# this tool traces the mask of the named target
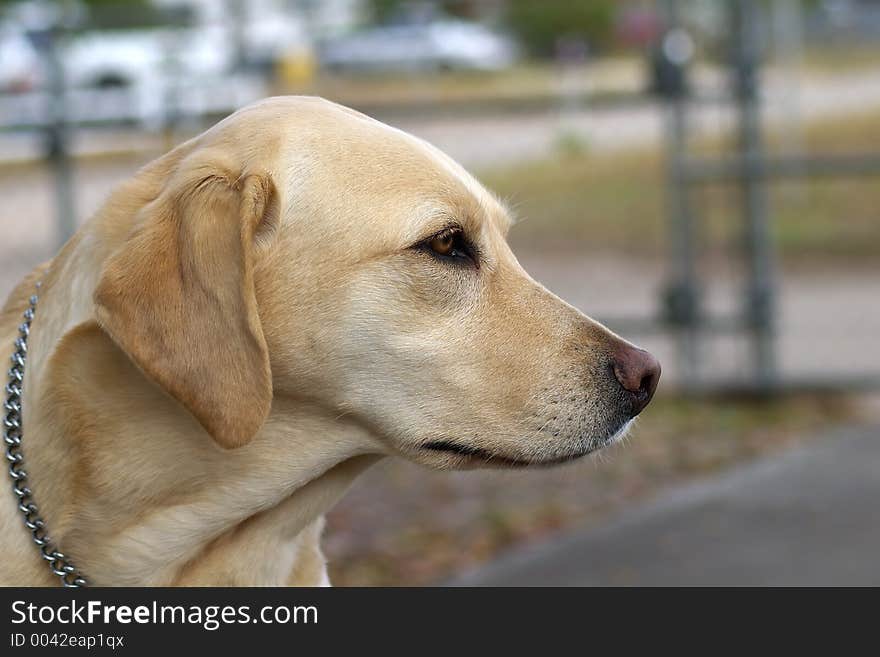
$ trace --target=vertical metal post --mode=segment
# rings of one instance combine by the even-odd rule
[[[59,245],[63,245],[75,232],[76,222],[72,176],[72,166],[69,150],[69,131],[66,101],[64,67],[58,50],[62,27],[55,26],[45,40],[45,52],[48,74],[48,91],[47,100],[49,104],[48,121],[46,129],[46,156],[53,173],[56,208],[56,229]]]
[[[176,137],[176,131],[180,122],[181,107],[180,98],[180,86],[181,76],[179,55],[181,48],[181,35],[179,30],[168,30],[164,40],[164,55],[162,61],[163,104],[162,121],[163,146],[166,151],[174,148]]]
[[[774,102],[782,106],[786,119],[780,127],[785,152],[790,155],[801,155],[804,150],[804,135],[800,84],[803,65],[804,44],[803,21],[803,8],[801,0],[776,0],[772,3],[773,49],[777,65],[782,65],[784,74],[779,77],[781,88]],[[799,173],[803,173],[802,166]]]
[[[738,145],[741,164],[740,181],[745,229],[744,245],[748,262],[747,317],[751,335],[754,383],[760,388],[770,388],[775,382],[777,374],[774,343],[774,269],[771,236],[769,231],[765,160],[760,120],[758,69],[760,52],[759,33],[759,8],[754,0],[734,0],[730,3],[733,31],[732,50],[738,111]]]
[[[232,27],[231,37],[235,55],[235,67],[239,72],[245,68],[247,61],[247,55],[246,38],[245,33],[247,28],[246,24],[248,16],[245,0],[227,0],[226,8]]]
[[[670,266],[671,278],[666,294],[666,306],[667,320],[674,326],[681,385],[686,388],[697,385],[700,377],[698,344],[699,294],[695,253],[695,227],[686,175],[687,141],[687,100],[684,91],[669,95],[667,102],[667,130],[668,212],[670,224]],[[665,0],[664,4],[668,31],[680,27],[678,0]]]

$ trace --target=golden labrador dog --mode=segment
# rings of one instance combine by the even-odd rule
[[[29,489],[53,542],[92,585],[322,585],[328,582],[319,542],[324,516],[359,473],[382,456],[397,455],[436,469],[546,465],[574,460],[612,442],[649,402],[660,374],[657,361],[549,293],[522,269],[504,240],[511,221],[502,205],[461,167],[431,145],[358,113],[318,98],[272,98],[245,108],[147,166],[120,187],[54,258],[29,275],[12,293],[0,317],[0,356],[8,360],[36,283],[41,281],[24,367],[21,451]],[[31,536],[13,497],[0,504],[0,580],[5,585],[58,585]]]

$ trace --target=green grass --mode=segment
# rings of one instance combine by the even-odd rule
[[[806,50],[803,59],[805,69],[811,73],[832,73],[865,71],[874,69],[880,71],[880,49],[875,45],[853,45],[847,46],[839,44],[827,47],[814,46]]]
[[[429,74],[412,73],[339,74],[322,72],[309,82],[298,84],[276,83],[275,93],[316,94],[353,107],[381,105],[385,106],[433,103],[471,103],[514,104],[539,98],[555,99],[560,95],[562,81],[559,67],[547,62],[525,62],[509,69],[492,72],[468,71],[443,71]],[[596,95],[637,92],[643,83],[643,61],[637,56],[628,55],[602,58],[590,65],[569,73],[567,83],[574,91]]]
[[[632,151],[618,154],[596,154],[587,149],[563,148],[555,158],[486,171],[480,179],[509,203],[518,219],[511,238],[513,243],[550,248],[565,247],[584,251],[618,249],[649,255],[662,253],[667,230],[665,165],[661,153],[651,150]],[[860,178],[772,182],[769,195],[773,236],[783,258],[864,259],[880,256],[880,172]],[[729,185],[715,184],[696,190],[692,199],[707,247],[735,244],[741,233],[738,190]],[[806,147],[812,152],[830,153],[865,152],[872,147],[880,153],[880,128],[880,113],[836,122],[823,122],[806,128]],[[725,145],[718,141],[701,144],[699,150],[705,154],[723,152]],[[779,149],[772,135],[769,141],[771,150]]]

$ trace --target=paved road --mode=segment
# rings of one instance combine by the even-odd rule
[[[626,107],[599,108],[579,107],[535,114],[447,119],[413,117],[409,119],[391,120],[392,124],[430,141],[469,167],[489,167],[516,160],[546,157],[558,147],[560,137],[577,138],[594,153],[661,144],[665,127],[663,108],[658,102]],[[868,112],[880,105],[880,74],[875,70],[830,76],[816,75],[791,78],[776,73],[767,76],[762,113],[765,126],[780,131],[784,141],[797,140],[802,122],[844,117],[851,114]],[[733,128],[735,118],[734,107],[722,104],[706,104],[690,106],[689,123],[695,135],[717,136]],[[707,89],[720,89],[720,85],[709,84]],[[785,144],[796,148],[801,144]]]
[[[640,508],[634,509],[603,527],[570,535],[554,542],[508,556],[480,570],[453,581],[452,585],[494,586],[523,585],[592,586],[611,585],[880,585],[880,426],[840,430],[826,438],[771,459],[733,471],[717,479],[686,486]]]

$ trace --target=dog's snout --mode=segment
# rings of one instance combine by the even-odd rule
[[[649,403],[656,389],[661,371],[660,363],[654,356],[645,350],[633,347],[626,347],[619,350],[612,358],[612,366],[615,377],[631,399],[632,407],[631,413],[633,417],[639,414]]]

